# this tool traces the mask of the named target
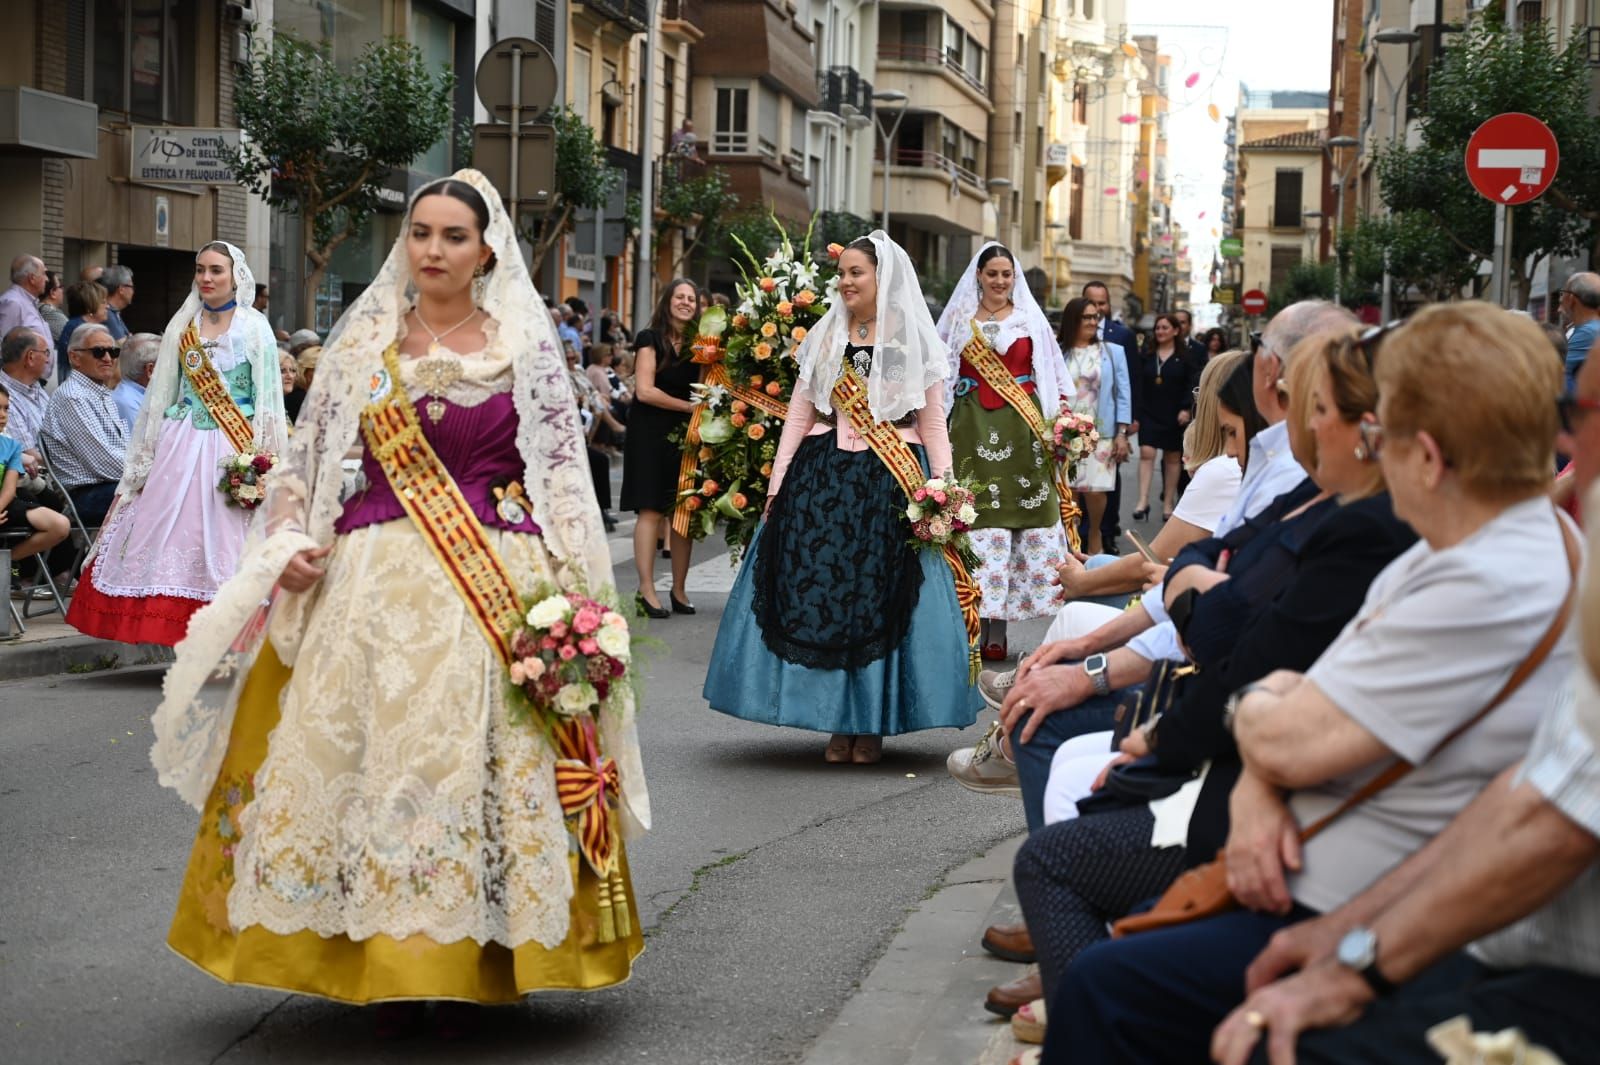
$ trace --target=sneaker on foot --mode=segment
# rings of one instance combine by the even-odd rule
[[[975,747],[955,750],[947,757],[947,771],[959,783],[970,790],[988,794],[1021,794],[1020,784],[1015,766],[1007,760],[999,749],[1002,733],[1000,725],[996,722]]]
[[[999,711],[1010,689],[1015,681],[1016,670],[999,671],[995,670],[982,670],[978,679],[979,690],[985,702],[992,710]]]

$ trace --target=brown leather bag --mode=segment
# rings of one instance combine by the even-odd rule
[[[1149,911],[1122,918],[1112,925],[1113,938],[1184,924],[1232,911],[1240,906],[1229,889],[1225,852],[1220,850],[1215,860],[1183,872]],[[1581,559],[1576,537],[1558,514],[1572,578],[1563,605],[1537,645],[1488,704],[1443,739],[1428,756],[1430,760],[1505,701],[1542,665],[1558,642],[1572,611]],[[1302,846],[1338,818],[1408,774],[1415,765],[1398,759],[1328,814],[1300,832]]]

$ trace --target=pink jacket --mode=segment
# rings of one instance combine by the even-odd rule
[[[790,403],[788,416],[781,437],[768,490],[769,498],[776,498],[789,465],[804,438],[829,432],[835,433],[836,447],[849,451],[865,451],[869,445],[850,425],[848,419],[838,412],[837,427],[820,421],[812,401],[797,396]],[[922,444],[926,449],[929,465],[935,474],[950,474],[953,458],[944,411],[944,386],[942,382],[930,386],[926,391],[924,405],[915,412],[916,425],[900,429],[900,435],[910,444]]]

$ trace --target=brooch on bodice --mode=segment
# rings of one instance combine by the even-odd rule
[[[415,380],[428,398],[424,408],[432,422],[437,424],[445,414],[446,408],[442,396],[462,377],[462,368],[459,359],[450,357],[431,357],[417,362],[414,367]]]

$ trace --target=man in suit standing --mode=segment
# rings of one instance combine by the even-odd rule
[[[1103,281],[1091,280],[1083,286],[1082,295],[1094,304],[1101,317],[1098,329],[1099,335],[1105,342],[1120,346],[1128,363],[1133,409],[1138,410],[1139,375],[1135,372],[1135,360],[1138,353],[1136,337],[1126,325],[1112,319],[1109,289]],[[1119,554],[1121,533],[1120,520],[1120,495],[1121,483],[1119,466],[1115,483],[1109,494],[1101,528],[1103,545],[1108,553]],[[1130,426],[1130,435],[1137,432],[1138,427],[1136,422]]]

